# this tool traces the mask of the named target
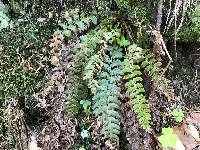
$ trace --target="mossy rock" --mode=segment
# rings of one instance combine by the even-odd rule
[[[0,35],[0,39],[3,39],[0,43],[2,50],[0,57],[0,100],[5,99],[8,97],[30,95],[38,90],[42,88],[45,82],[45,77],[47,74],[48,68],[50,67],[48,59],[48,53],[44,46],[47,44],[49,38],[53,33],[54,27],[49,25],[49,22],[38,22],[35,20],[22,20],[15,23],[15,25],[12,29],[8,30],[3,30]]]

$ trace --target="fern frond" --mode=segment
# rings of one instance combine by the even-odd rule
[[[85,83],[82,79],[82,68],[80,63],[75,62],[76,64],[70,68],[69,67],[68,74],[68,81],[67,86],[65,91],[66,99],[66,103],[67,111],[70,117],[74,118],[75,117],[76,117],[79,112],[79,101],[83,99],[87,99],[87,95],[88,91],[87,85]]]
[[[161,64],[162,66],[161,62],[157,62],[154,58],[153,55],[150,50],[144,50],[144,53],[145,59],[142,63],[141,66],[144,70],[146,74],[150,77],[151,77],[152,81],[154,85],[155,88],[157,85],[161,86],[163,90],[167,93],[169,92],[167,92],[168,86],[168,80],[166,78],[162,77],[161,76],[161,72],[160,74],[161,68]]]
[[[68,86],[66,92],[65,91],[66,97],[66,105],[67,111],[69,116],[73,118],[77,115],[79,111],[77,105],[78,107],[78,102],[74,95],[75,95],[77,91],[75,89],[77,88],[73,85],[75,84],[68,84]]]
[[[101,59],[103,59],[101,55],[100,54],[96,54],[92,56],[84,69],[84,71],[83,80],[87,80],[88,82],[88,86],[91,90],[92,94],[95,95],[97,91],[98,83],[98,82],[95,78],[95,74],[96,74],[100,71],[101,67],[102,64],[101,64],[103,60]]]
[[[100,42],[103,37],[102,32],[103,34],[104,30],[98,30],[98,32],[96,32],[92,31],[85,35],[80,37],[81,41],[81,42],[77,44],[77,46],[72,49],[73,53],[75,53],[71,56],[73,56],[74,64],[68,71],[68,79],[71,83],[72,84],[68,84],[66,91],[66,98],[67,96],[66,102],[68,110],[68,113],[72,115],[69,116],[73,117],[77,115],[79,108],[79,101],[82,99],[86,99],[88,92],[88,88],[85,87],[87,87],[91,88],[92,93],[96,93],[96,87],[98,86],[98,82],[92,78],[91,78],[95,73],[96,70],[99,66],[95,66],[96,65],[100,62],[100,56],[98,60],[94,60],[99,57],[94,53],[99,50],[97,50],[97,46]],[[86,79],[88,82],[88,86],[84,84]],[[90,62],[90,58],[94,55],[95,55],[91,60]],[[83,72],[83,67],[85,67],[85,72]],[[94,67],[98,67],[96,69]],[[94,66],[93,65],[95,63],[96,63]],[[87,64],[88,64],[86,67],[85,66]]]
[[[104,56],[104,63],[101,72],[99,76],[98,84],[99,84],[96,95],[93,98],[94,105],[93,106],[94,114],[102,121],[103,125],[101,132],[104,136],[106,138],[108,138],[114,140],[118,140],[118,136],[120,133],[120,118],[121,116],[119,112],[120,108],[120,102],[118,98],[118,97],[120,93],[120,89],[117,84],[118,80],[119,81],[120,77],[123,73],[121,69],[122,65],[121,59],[123,54],[121,53],[122,49],[118,48],[114,48],[111,46],[107,46],[106,49],[108,54]],[[112,64],[115,63],[114,65]]]
[[[108,31],[105,29],[99,29],[97,30],[98,31],[94,30],[85,35],[80,37],[81,40],[80,44],[77,45],[73,50],[74,54],[75,53],[74,57],[75,59],[80,61],[84,63],[87,63],[89,58],[94,55],[99,51],[99,48],[97,47],[100,43],[101,45],[103,41],[103,33]]]
[[[129,99],[130,99],[129,103],[134,111],[137,113],[139,120],[140,123],[143,128],[145,128],[149,127],[151,117],[150,114],[150,110],[148,104],[148,102],[144,95],[145,91],[142,83],[143,79],[141,76],[142,74],[140,70],[141,69],[139,65],[139,63],[140,63],[144,60],[143,49],[134,44],[134,45],[129,46],[128,51],[125,58],[124,63],[124,68],[123,70],[125,75],[124,76],[124,80],[126,81],[125,86],[129,95]]]

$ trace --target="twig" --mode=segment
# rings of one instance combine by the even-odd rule
[[[177,29],[177,33],[179,31],[182,26],[183,22],[185,18],[185,14],[187,10],[188,6],[187,4],[187,0],[184,0],[183,7],[183,11],[181,21]]]
[[[167,25],[169,20],[169,17],[171,13],[171,6],[172,8],[171,4],[172,0],[170,0],[170,6],[167,16],[167,18],[165,27],[164,32],[165,33],[167,29]]]
[[[168,69],[170,65],[173,61],[169,53],[163,40],[162,36],[161,35],[160,40],[162,44],[162,46],[169,59],[169,61],[167,65],[163,70],[162,75],[161,73],[161,78],[165,73],[167,69]]]
[[[160,38],[163,48],[167,55],[171,62],[172,60],[172,59],[167,49],[162,37]]]

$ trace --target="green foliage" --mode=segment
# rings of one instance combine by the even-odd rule
[[[159,73],[160,69],[159,69],[161,65],[161,63],[160,62],[156,62],[156,61],[153,57],[153,55],[152,55],[150,50],[145,50],[143,51],[143,55],[145,59],[142,63],[141,66],[143,68],[144,68],[146,73],[151,76],[153,82],[154,81],[156,82],[158,79],[160,74]]]
[[[122,41],[118,38],[120,38],[120,34],[121,30],[117,29],[119,30],[113,29],[112,30],[104,33],[104,35],[105,41],[111,44],[117,39],[120,41]]]
[[[119,81],[120,77],[123,73],[121,69],[120,68],[122,67],[122,63],[120,60],[122,57],[122,49],[117,47],[113,47],[110,45],[106,47],[105,47],[108,54],[104,56],[104,62],[102,70],[99,76],[99,78],[98,82],[99,86],[96,95],[94,95],[93,100],[94,104],[93,107],[95,116],[97,116],[103,123],[102,134],[107,138],[114,140],[118,139],[118,135],[120,134],[120,120],[121,116],[119,112],[120,108],[120,102],[118,99],[118,97],[120,93],[120,89],[117,83]]]
[[[200,16],[200,5],[198,5],[193,12],[189,15],[188,20],[183,26],[180,31],[179,33],[178,31],[178,40],[186,42],[200,42],[200,18],[199,20]]]
[[[168,92],[168,80],[166,78],[162,77],[161,76],[161,64],[162,66],[161,62],[158,62],[154,59],[152,54],[150,50],[148,49],[144,49],[143,52],[143,56],[144,60],[141,64],[141,68],[143,68],[146,74],[150,77],[154,87],[160,86],[165,94],[166,93]]]
[[[101,55],[102,54],[96,54],[92,56],[91,57],[84,70],[84,73],[83,80],[87,80],[88,82],[88,86],[91,90],[92,94],[94,94],[95,95],[97,91],[98,83],[97,79],[96,81],[95,78],[95,74],[96,74],[101,70],[102,60],[103,62],[102,58],[103,59]]]
[[[78,66],[75,66],[69,70],[69,74],[68,75],[69,81],[67,85],[67,88],[65,92],[66,96],[66,103],[67,109],[69,116],[73,118],[77,116],[79,112],[79,101],[85,99],[87,99],[87,95],[88,91],[86,83],[82,80],[79,78],[83,75],[80,74],[80,66],[76,65]]]
[[[173,129],[171,128],[163,128],[162,131],[163,136],[162,134],[158,139],[161,144],[164,148],[172,148],[176,146],[176,143],[178,138],[176,134],[173,134]]]
[[[122,37],[120,38],[122,39],[117,39],[117,43],[121,46],[119,47],[123,47],[124,46],[125,47],[131,44],[130,43],[128,40],[126,40],[124,36]]]
[[[84,80],[87,80],[89,87],[94,93],[96,84],[94,80],[88,78],[88,75],[92,77],[91,75],[93,74],[89,73],[89,74],[83,72],[83,68],[88,64],[88,68],[84,68],[87,70],[93,72],[93,71],[89,65],[93,65],[93,61],[92,58],[90,62],[88,62],[90,58],[97,50],[97,45],[101,40],[104,36],[102,34],[104,30],[100,30],[96,32],[92,31],[85,35],[80,37],[81,41],[73,50],[74,56],[73,54],[74,66],[69,69],[69,75],[68,73],[69,82],[66,91],[66,103],[68,110],[68,112],[71,117],[75,117],[78,114],[79,110],[79,101],[83,99],[87,99],[87,95],[88,91],[86,81]]]
[[[144,78],[147,77],[151,78],[152,82],[150,89],[154,91],[154,87],[161,86],[160,90],[167,89],[167,82],[160,74],[161,63],[155,60],[151,51],[143,48],[149,46],[147,41],[149,41],[146,32],[149,26],[149,17],[146,8],[151,1],[115,0],[109,2],[105,0],[92,1],[95,6],[102,7],[97,9],[102,11],[97,12],[99,20],[97,22],[97,17],[93,15],[86,15],[82,13],[82,7],[87,7],[87,5],[81,6],[77,9],[66,11],[58,24],[66,38],[66,42],[71,49],[72,61],[71,66],[66,69],[67,80],[65,92],[66,100],[66,110],[71,118],[76,118],[81,119],[86,116],[89,120],[93,113],[102,126],[101,133],[107,140],[115,141],[119,140],[121,117],[121,101],[122,97],[120,93],[124,89],[127,94],[131,108],[136,114],[140,124],[144,128],[149,128],[151,119],[150,110],[147,95],[149,94],[144,88]],[[49,18],[44,18],[34,13],[39,17],[32,20],[29,18],[22,18],[15,22],[14,27],[4,33],[1,31],[0,39],[5,39],[0,41],[0,49],[3,45],[3,53],[0,52],[0,99],[2,103],[10,97],[21,97],[34,94],[44,87],[46,77],[49,73],[49,64],[48,52],[43,48],[46,44],[49,37],[52,33],[52,22],[57,20],[51,18],[51,13],[48,9],[43,12],[49,12]],[[4,4],[0,1],[0,31],[10,26],[11,22],[8,16],[8,11]],[[159,139],[161,143],[167,147],[173,145],[176,140],[175,136],[170,129],[163,129],[163,134]],[[194,33],[198,32],[199,24],[198,17],[199,11],[196,10],[191,21],[194,26]],[[185,117],[181,111],[175,110],[172,113],[178,123]],[[14,11],[23,14],[25,13],[22,7],[18,9],[16,4],[12,5]],[[89,131],[82,130],[81,135],[83,139],[89,137]],[[129,40],[124,37],[133,37],[132,41],[138,44],[132,44]],[[86,114],[78,116],[82,109]],[[96,26],[95,30],[89,30]],[[34,5],[32,8],[39,7]],[[113,9],[117,11],[108,11]],[[117,3],[117,8],[111,8],[116,6]],[[108,14],[104,15],[107,10]],[[154,4],[158,1],[153,1]],[[126,29],[125,25],[129,26]]]
[[[81,63],[87,63],[89,58],[93,55],[97,53],[100,49],[99,49],[98,45],[103,43],[103,37],[104,33],[108,32],[106,31],[108,30],[104,28],[102,29],[97,28],[97,29],[90,31],[88,34],[80,36],[81,43],[76,46],[73,50],[74,54],[75,52],[74,58],[77,60],[81,61]]]
[[[86,114],[90,114],[91,112],[91,101],[87,100],[81,100],[80,103],[83,107],[84,111]]]
[[[182,111],[183,110],[174,109],[172,112],[173,117],[176,119],[176,122],[182,122],[184,117],[184,115]]]
[[[92,98],[92,106],[94,115],[102,122],[102,128],[101,132],[104,137],[114,140],[118,140],[118,136],[120,133],[120,102],[118,98],[120,93],[121,87],[117,84],[124,73],[125,86],[130,99],[129,103],[133,111],[135,111],[138,116],[139,121],[142,127],[146,128],[150,127],[150,122],[151,118],[150,111],[143,84],[143,80],[142,69],[151,77],[153,82],[157,83],[157,78],[160,76],[158,68],[160,64],[155,61],[150,51],[151,50],[146,50],[139,47],[135,44],[130,45],[130,42],[123,36],[121,36],[121,31],[117,29],[113,29],[109,27],[101,29],[98,28],[80,37],[81,41],[73,50],[75,63],[76,65],[71,68],[75,71],[72,76],[70,75],[73,71],[69,72],[69,78],[72,82],[72,86],[69,85],[68,91],[71,92],[74,90],[78,89],[81,84],[77,86],[78,82],[87,83],[87,86],[90,90]],[[85,90],[83,85],[82,88],[82,94],[77,94],[77,92],[71,93],[72,97],[67,98],[67,110],[73,113],[78,113],[78,102],[82,99],[87,99],[87,93]],[[124,68],[122,68],[123,52],[129,44],[124,61]],[[88,109],[89,100],[84,107],[85,112]],[[81,101],[82,106],[85,101]],[[74,101],[74,103],[70,103],[70,101]]]
[[[123,10],[125,9],[126,10],[130,10],[131,9],[129,0],[115,0],[116,3],[119,8]]]
[[[148,102],[145,96],[145,91],[142,82],[143,80],[140,66],[138,65],[144,58],[142,54],[143,53],[143,49],[134,44],[130,46],[129,45],[128,51],[125,57],[124,64],[124,80],[126,81],[125,86],[127,88],[127,92],[130,100],[129,103],[133,110],[134,111],[138,114],[139,121],[142,127],[145,128],[149,127],[151,117],[150,115],[150,111],[148,107]]]
[[[64,15],[64,19],[63,21],[59,21],[58,25],[62,27],[63,29],[63,34],[68,38],[72,38],[74,33],[75,34],[80,33],[88,29],[92,24],[97,25],[97,18],[94,16],[85,17],[84,15],[83,15],[79,17],[79,13],[78,15],[79,9],[75,9],[74,11],[73,9],[68,12],[67,10]]]

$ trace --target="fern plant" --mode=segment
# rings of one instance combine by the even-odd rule
[[[68,81],[67,86],[65,93],[66,95],[66,104],[69,116],[73,118],[77,116],[79,112],[79,101],[83,99],[87,99],[88,88],[87,87],[86,82],[81,79],[82,75],[82,69],[80,64],[78,64],[75,62],[74,66],[69,69],[68,77]]]
[[[145,96],[145,91],[142,83],[143,79],[141,76],[142,76],[141,68],[139,64],[139,63],[143,61],[144,57],[143,56],[143,52],[142,48],[138,47],[134,44],[130,46],[129,45],[128,51],[125,57],[124,64],[124,70],[123,70],[125,74],[124,77],[125,82],[126,80],[125,87],[127,88],[127,92],[130,100],[129,103],[133,110],[134,111],[138,114],[139,121],[142,127],[145,128],[149,127],[151,117],[150,114],[150,110],[148,106],[148,102]]]
[[[122,49],[117,47],[113,47],[109,45],[109,46],[106,47],[106,51],[107,53],[104,57],[104,62],[102,70],[99,76],[98,84],[99,84],[96,95],[93,98],[93,103],[94,103],[93,107],[95,116],[97,116],[103,123],[103,127],[101,131],[105,138],[108,138],[113,140],[117,140],[120,133],[120,118],[121,116],[119,112],[120,108],[120,102],[118,99],[118,97],[120,93],[120,88],[117,84],[117,83],[120,79],[120,77],[123,73],[121,69],[123,63],[119,60],[122,58]]]
[[[129,0],[115,0],[116,3],[118,7],[122,10],[131,10],[131,8]]]

